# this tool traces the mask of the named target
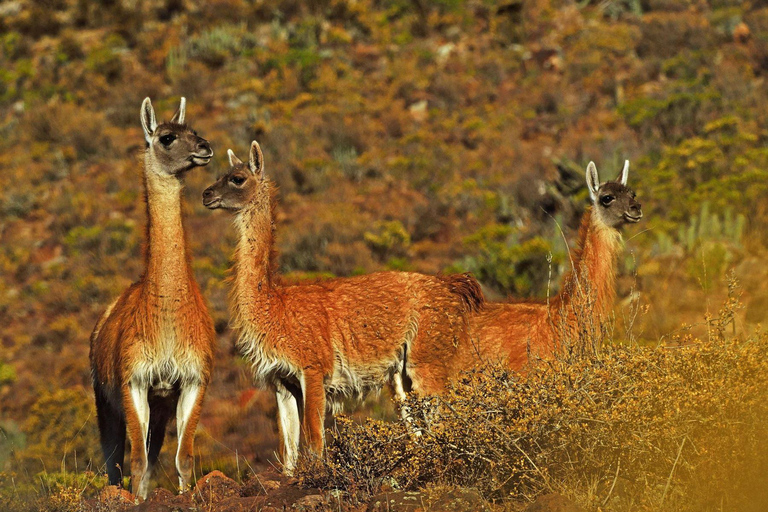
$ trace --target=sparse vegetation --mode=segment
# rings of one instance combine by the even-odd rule
[[[503,458],[487,475],[513,475],[517,488],[482,482],[486,497],[526,496],[557,488],[591,507],[612,510],[637,499],[674,507],[683,493],[705,501],[727,483],[749,488],[748,472],[729,462],[750,462],[748,423],[688,421],[696,411],[680,401],[697,389],[716,419],[731,398],[711,382],[734,383],[732,397],[745,398],[762,375],[737,380],[756,364],[749,356],[765,344],[757,326],[768,321],[768,270],[764,235],[768,232],[768,107],[768,10],[763,2],[642,0],[592,1],[318,1],[110,2],[17,0],[0,5],[0,372],[0,510],[41,509],[52,492],[41,489],[39,472],[94,471],[94,490],[101,476],[87,358],[89,333],[103,309],[139,275],[144,210],[138,167],[143,142],[137,117],[142,98],[151,94],[160,118],[169,118],[181,94],[188,98],[196,129],[214,144],[215,162],[187,176],[188,228],[196,275],[210,304],[219,335],[219,361],[201,421],[196,473],[218,468],[233,476],[254,473],[275,460],[274,402],[252,386],[244,363],[233,356],[223,278],[235,236],[227,219],[203,210],[198,194],[222,171],[226,147],[240,153],[253,138],[260,141],[281,196],[277,215],[281,271],[296,280],[365,273],[386,268],[436,272],[471,269],[481,278],[489,296],[544,296],[569,268],[567,248],[587,200],[580,171],[589,159],[617,172],[624,157],[632,160],[633,182],[646,215],[641,225],[626,232],[627,256],[619,266],[615,342],[631,339],[642,347],[674,346],[673,338],[689,332],[680,349],[618,348],[568,367],[543,366],[523,378],[494,371],[466,377],[445,401],[459,407],[478,395],[482,408],[522,406],[508,389],[530,401],[535,384],[573,386],[557,376],[589,379],[632,396],[631,378],[646,379],[659,394],[658,408],[682,408],[645,433],[659,445],[645,466],[622,457],[641,453],[637,438],[622,452],[589,444],[629,433],[597,406],[570,401],[610,423],[611,428],[581,426],[567,410],[558,415],[590,456],[605,454],[606,460],[561,463],[571,451],[552,445],[529,449],[538,467],[554,464],[545,477]],[[326,481],[367,493],[395,481],[403,487],[459,482],[461,474],[451,458],[438,476],[421,466],[408,475],[368,452],[370,467],[361,475],[327,472]],[[725,274],[732,270],[742,280],[744,309],[735,313],[740,337],[712,341],[700,318],[727,294]],[[343,422],[331,445],[339,459],[405,428],[397,423],[376,423],[367,430]],[[649,413],[650,399],[640,396],[633,413],[623,401],[612,409],[628,415]],[[711,475],[723,475],[716,485],[694,486],[712,464]],[[559,440],[545,425],[524,439]],[[685,373],[699,371],[688,387],[665,379]],[[724,425],[744,433],[731,444],[719,435]],[[467,457],[445,445],[435,453],[467,462]],[[65,510],[71,497],[66,490],[48,508]],[[402,439],[393,444],[419,456],[418,445]],[[173,468],[171,448],[164,449],[160,465]],[[159,485],[173,490],[175,482],[159,470]],[[424,435],[425,446],[438,446],[443,436]],[[481,450],[482,442],[470,436],[463,447]],[[547,401],[535,413],[554,418]],[[551,388],[540,397],[554,401],[560,391]],[[495,402],[481,394],[483,388],[499,394]],[[523,416],[503,423],[519,429]],[[644,314],[627,311],[638,300]],[[38,418],[65,418],[76,426]]]

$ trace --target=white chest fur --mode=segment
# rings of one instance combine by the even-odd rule
[[[194,384],[199,384],[202,371],[202,364],[199,356],[190,344],[180,339],[173,325],[167,325],[162,328],[159,337],[155,343],[144,343],[139,357],[133,367],[131,381],[142,384],[159,391],[169,390],[178,385],[183,387]]]

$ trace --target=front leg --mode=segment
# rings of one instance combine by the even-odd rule
[[[131,444],[131,486],[132,492],[137,498],[146,499],[149,485],[149,473],[147,469],[147,442],[149,426],[150,412],[148,401],[148,384],[133,381],[123,387],[122,391],[126,425],[128,434]]]
[[[322,455],[324,444],[324,424],[326,404],[325,390],[323,384],[323,375],[320,373],[306,373],[302,385],[304,401],[303,430],[308,445],[311,451],[318,456]]]
[[[293,475],[298,455],[300,438],[301,418],[300,418],[298,397],[279,381],[276,385],[276,394],[278,411],[278,428],[280,436],[280,455],[284,473],[288,475]]]
[[[194,458],[193,454],[195,433],[200,416],[201,409],[206,387],[204,384],[187,384],[181,388],[176,411],[178,445],[176,457],[176,465],[179,476],[179,492],[183,494],[191,485],[192,472],[194,465]]]

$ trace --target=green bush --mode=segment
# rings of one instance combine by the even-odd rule
[[[399,220],[391,221],[377,221],[374,226],[374,230],[364,233],[364,239],[373,252],[383,261],[393,258],[402,257],[406,255],[411,241],[410,235]]]
[[[463,239],[468,253],[473,254],[455,264],[456,270],[472,271],[480,281],[505,295],[526,296],[546,294],[550,281],[552,258],[552,248],[549,242],[538,236],[521,242],[519,233],[516,229],[508,225],[494,223],[484,227],[475,234]]]

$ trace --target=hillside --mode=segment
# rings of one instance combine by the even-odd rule
[[[632,161],[629,180],[643,205],[644,221],[625,232],[626,257],[621,260],[614,342],[651,346],[709,335],[702,318],[712,319],[727,291],[725,276],[731,271],[741,283],[743,308],[734,313],[737,336],[751,336],[768,317],[766,250],[768,167],[768,2],[713,0],[504,1],[468,0],[324,0],[302,1],[188,0],[13,0],[0,4],[0,312],[0,488],[38,489],[41,474],[78,473],[101,465],[88,364],[88,337],[102,310],[140,274],[144,215],[140,171],[143,140],[139,119],[140,102],[149,95],[161,118],[170,119],[181,95],[188,99],[188,121],[213,144],[215,161],[187,176],[187,223],[196,274],[216,321],[220,341],[216,372],[198,432],[198,476],[216,468],[239,480],[270,467],[276,447],[274,398],[252,387],[247,366],[236,356],[228,323],[226,278],[235,236],[227,214],[204,209],[200,192],[226,169],[227,147],[243,156],[254,138],[265,152],[266,172],[280,187],[277,229],[281,271],[291,279],[354,275],[388,268],[426,272],[473,271],[491,299],[546,295],[569,268],[568,250],[588,199],[583,170],[594,159],[604,179],[618,173],[625,157]],[[357,415],[391,420],[392,407],[385,398],[368,403]],[[166,453],[160,485],[173,490],[172,458]]]

